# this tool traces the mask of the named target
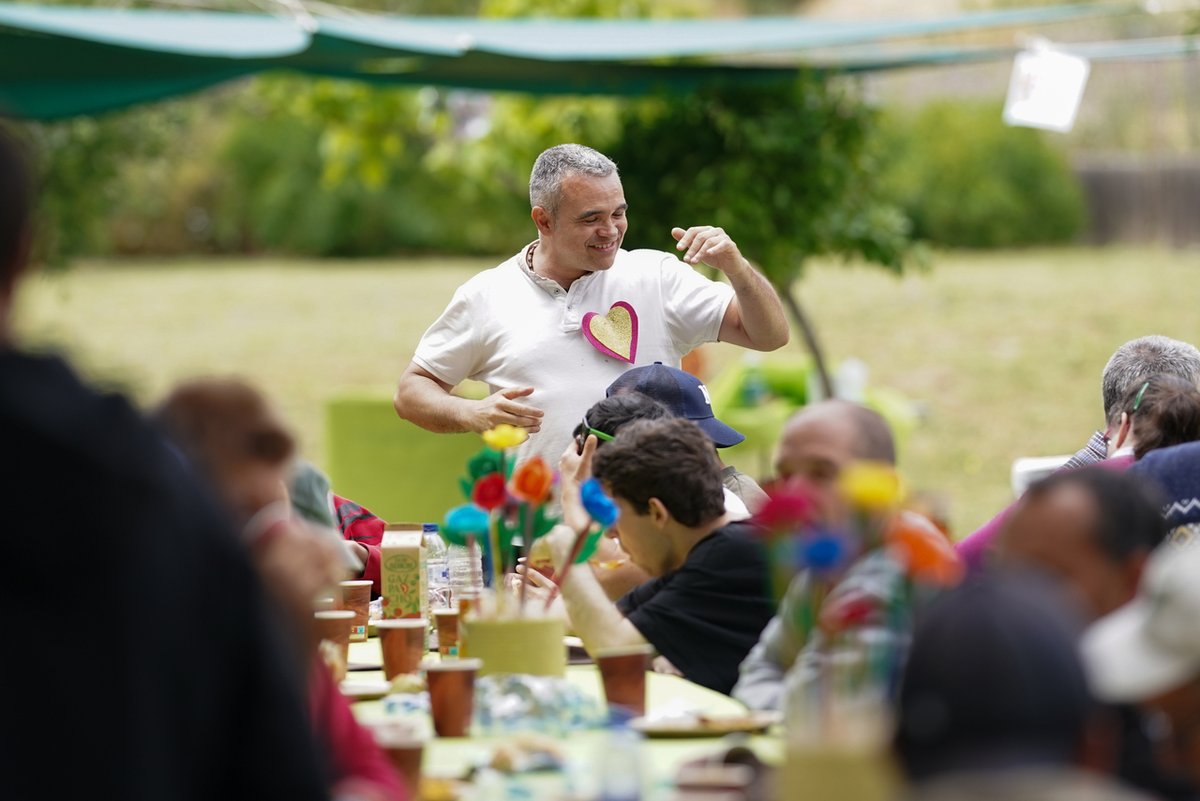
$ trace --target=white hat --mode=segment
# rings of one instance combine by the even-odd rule
[[[1158,548],[1148,562],[1135,599],[1092,625],[1085,634],[1081,646],[1091,687],[1096,697],[1109,702],[1136,702],[1177,688],[1200,675],[1200,547],[1176,548]]]

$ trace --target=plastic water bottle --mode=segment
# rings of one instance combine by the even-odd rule
[[[477,545],[473,559],[471,550],[464,546],[451,545],[447,550],[448,577],[452,596],[456,598],[464,594],[474,592],[483,586],[483,572],[481,556],[482,550],[481,546]]]
[[[598,755],[599,785],[598,801],[640,801],[642,790],[642,777],[640,744],[641,736],[628,726],[627,721],[615,715],[609,726],[604,750]]]
[[[440,535],[438,525],[426,522],[423,526],[423,535],[426,551],[429,607],[431,610],[449,608],[451,604],[450,585],[447,551],[447,547]]]
[[[741,394],[742,405],[751,408],[762,405],[769,397],[769,388],[763,372],[761,354],[752,351],[743,354],[744,374]]]

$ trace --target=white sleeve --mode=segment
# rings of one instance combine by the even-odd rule
[[[415,363],[442,381],[453,386],[475,374],[479,368],[478,343],[475,336],[480,310],[471,308],[475,305],[463,286],[456,291],[450,303],[435,322],[426,330],[416,348],[413,358]]]
[[[665,254],[660,264],[665,319],[673,340],[681,355],[706,342],[716,341],[725,313],[734,296],[733,289],[727,284],[710,280],[671,254]]]

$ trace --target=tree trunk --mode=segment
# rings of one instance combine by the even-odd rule
[[[779,294],[798,325],[808,350],[812,356],[826,398],[835,398],[834,390],[824,357],[815,329],[800,303],[790,284]]]

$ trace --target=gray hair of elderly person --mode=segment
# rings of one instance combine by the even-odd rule
[[[531,207],[541,207],[554,215],[560,202],[562,181],[569,175],[576,174],[600,178],[617,173],[617,166],[612,160],[592,148],[583,145],[567,143],[555,146],[543,151],[535,161],[530,177],[529,190]]]
[[[1106,423],[1111,422],[1113,415],[1120,412],[1119,403],[1139,384],[1155,374],[1164,374],[1176,376],[1194,385],[1200,384],[1200,350],[1191,344],[1159,335],[1150,335],[1126,342],[1115,351],[1104,368],[1102,376],[1102,397]]]

